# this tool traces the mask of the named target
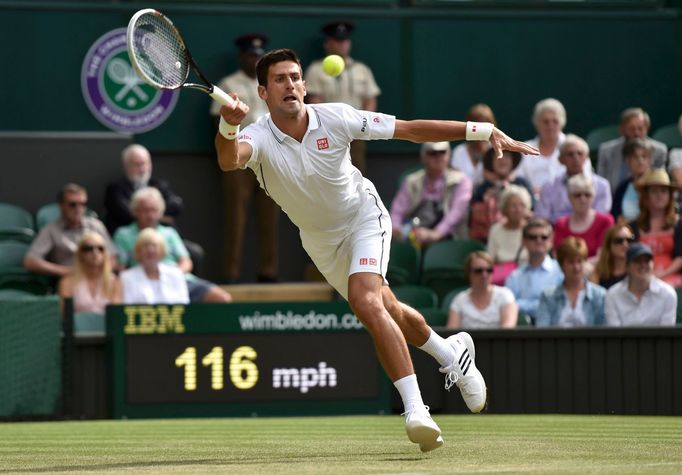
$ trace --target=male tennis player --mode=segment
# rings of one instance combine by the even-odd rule
[[[433,331],[418,312],[397,300],[385,278],[388,262],[392,227],[389,215],[374,186],[351,163],[348,144],[353,140],[399,139],[417,142],[462,140],[490,140],[498,155],[505,149],[536,155],[538,150],[511,139],[491,124],[482,123],[422,120],[404,121],[385,114],[357,110],[345,104],[335,103],[304,105],[306,88],[299,59],[291,49],[269,51],[257,64],[258,93],[265,102],[270,112],[239,133],[238,127],[249,107],[238,100],[233,107],[223,106],[216,144],[219,166],[226,171],[247,167],[254,171],[261,186],[281,207],[299,229],[303,246],[327,281],[348,301],[355,314],[372,336],[379,360],[401,395],[405,408],[407,436],[426,453],[444,444],[440,429],[430,416],[428,407],[424,405],[406,342],[418,347],[437,359],[446,378],[446,389],[457,384],[469,409],[476,413],[485,409],[487,394],[484,379],[474,364],[475,350],[471,337],[463,332],[444,339]]]

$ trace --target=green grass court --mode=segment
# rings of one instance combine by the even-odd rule
[[[416,445],[407,442],[401,417],[389,416],[222,419],[87,421],[0,424],[0,473],[245,473],[339,473],[348,474],[371,473],[610,473],[682,473],[682,418],[670,417],[612,416],[482,415],[434,416],[444,430],[445,447],[423,455]]]

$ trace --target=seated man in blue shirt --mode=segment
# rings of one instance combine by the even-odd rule
[[[522,242],[528,253],[528,263],[514,270],[505,281],[505,286],[511,290],[514,295],[519,308],[519,312],[528,316],[534,321],[541,295],[544,289],[554,287],[563,281],[563,274],[558,263],[549,254],[553,244],[553,232],[551,224],[543,218],[533,218],[524,228]]]

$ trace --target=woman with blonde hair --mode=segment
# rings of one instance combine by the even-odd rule
[[[632,231],[628,225],[621,223],[614,226],[607,232],[605,236],[599,252],[599,257],[595,267],[589,278],[593,282],[607,289],[616,283],[622,280],[626,275],[626,253],[634,239]]]
[[[166,244],[163,236],[155,228],[145,228],[139,234],[134,246],[135,259],[139,264],[124,271],[121,275],[123,286],[123,302],[127,304],[138,303],[154,304],[169,303],[189,303],[189,296],[187,283],[182,270],[176,265],[162,262],[166,254]]]
[[[58,292],[62,299],[73,298],[75,314],[83,312],[104,314],[106,304],[117,304],[121,302],[121,282],[112,272],[112,260],[105,238],[97,232],[87,231],[83,235],[79,242],[75,258],[73,272],[65,276],[60,280]]]
[[[469,280],[470,288],[458,294],[454,299],[450,308],[447,328],[511,328],[517,326],[518,308],[513,293],[505,287],[497,286],[491,283],[494,262],[489,253],[482,251],[475,251],[468,256],[464,264],[464,270]]]

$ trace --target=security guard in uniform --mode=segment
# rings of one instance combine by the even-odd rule
[[[321,60],[314,61],[305,72],[306,85],[309,103],[332,102],[342,102],[361,110],[376,111],[377,105],[377,97],[381,92],[369,67],[362,63],[350,57],[351,45],[350,35],[354,28],[352,23],[344,21],[336,21],[323,25],[322,30],[326,36],[323,46],[327,54],[337,54],[345,59],[345,69],[338,77],[332,77],[323,72]],[[351,146],[351,156],[352,162],[364,175],[366,171],[366,143],[362,141],[352,141]]]
[[[280,209],[259,186],[254,173],[250,169],[245,169],[223,174],[223,189],[225,208],[225,251],[228,282],[235,282],[239,279],[241,272],[244,239],[249,203],[255,195],[257,237],[259,252],[257,280],[261,282],[276,282],[278,272],[278,233]],[[264,47],[268,40],[265,35],[258,33],[241,35],[234,41],[239,50],[239,70],[221,80],[218,85],[223,91],[235,93],[251,108],[242,123],[242,128],[250,124],[269,111],[265,103],[259,98],[257,89],[258,83],[256,76],[256,63],[264,53]],[[218,124],[220,105],[215,101],[211,104],[210,113]]]

